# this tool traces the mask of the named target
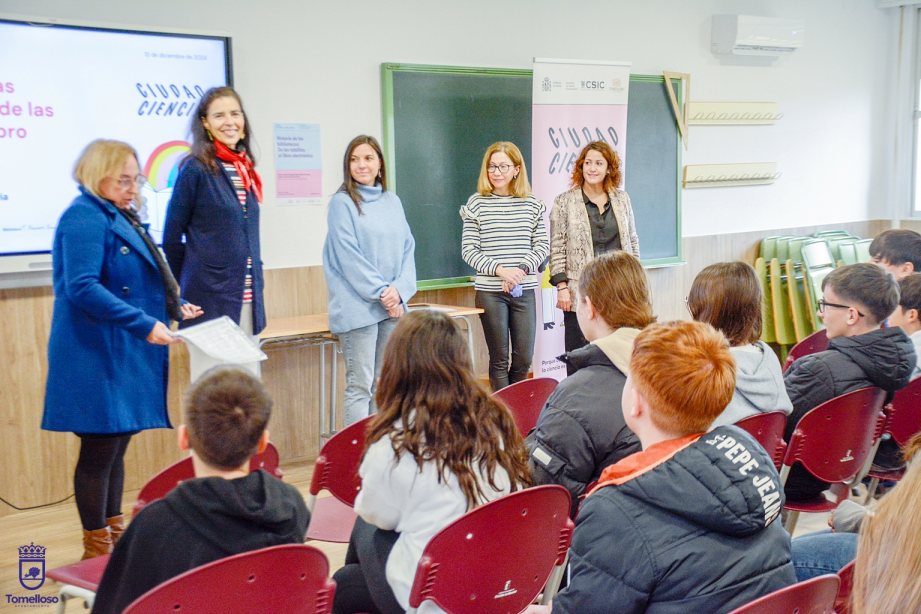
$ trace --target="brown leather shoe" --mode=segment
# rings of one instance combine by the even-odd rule
[[[124,514],[106,518],[106,522],[110,532],[113,548],[124,532],[125,530]]]
[[[91,531],[83,530],[83,534],[84,552],[81,560],[92,558],[105,554],[111,553],[113,546],[112,538],[109,527],[107,526],[100,529],[92,530]]]

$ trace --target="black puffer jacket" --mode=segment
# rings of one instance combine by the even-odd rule
[[[886,328],[855,336],[832,338],[826,351],[805,356],[794,362],[784,376],[784,382],[793,405],[793,411],[788,419],[785,436],[788,441],[801,417],[820,404],[837,396],[863,388],[873,386],[881,388],[891,394],[907,385],[916,363],[914,347],[909,337],[899,328]],[[789,497],[794,500],[809,499],[817,495],[829,485],[816,479],[796,464],[788,477],[786,488]]]
[[[597,480],[602,469],[641,449],[639,441],[625,423],[621,407],[621,398],[626,377],[599,345],[593,343],[567,354],[565,360],[577,370],[560,383],[548,399],[538,419],[536,426],[526,438],[532,475],[537,484],[559,484],[568,489],[572,497],[571,517],[575,517],[580,498],[587,485]],[[634,335],[625,332],[620,335],[614,333],[603,346],[617,358],[618,354],[628,357]]]
[[[720,426],[667,459],[590,494],[580,509],[570,553],[572,580],[553,600],[553,613],[600,613],[709,614],[726,612],[796,581],[791,561],[790,538],[778,520],[782,499],[779,478],[770,458],[748,434],[734,426]]]

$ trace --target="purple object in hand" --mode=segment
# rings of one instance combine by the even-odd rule
[[[510,293],[511,297],[518,298],[522,296],[523,292],[522,288],[520,284],[516,284],[515,286],[511,288]]]

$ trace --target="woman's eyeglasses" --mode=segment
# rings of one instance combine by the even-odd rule
[[[135,185],[139,188],[143,186],[146,182],[147,178],[142,175],[138,175],[134,177],[126,176],[121,176],[116,180],[118,184],[121,188],[127,188],[131,186],[131,185]]]
[[[504,164],[496,165],[490,164],[487,168],[488,173],[493,174],[497,172],[502,174],[506,174],[510,169],[514,168],[514,164]]]
[[[854,307],[847,305],[833,303],[827,302],[824,298],[818,300],[817,303],[818,312],[824,314],[826,308],[833,308],[850,309]],[[857,313],[859,317],[865,317],[865,314],[854,308]]]

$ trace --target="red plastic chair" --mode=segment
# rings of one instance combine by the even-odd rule
[[[803,339],[790,349],[783,367],[783,371],[786,372],[795,360],[804,356],[826,350],[828,348],[829,340],[825,329],[820,329]]]
[[[771,456],[777,469],[780,469],[787,446],[783,439],[787,416],[780,410],[753,415],[743,419],[734,424],[753,436]]]
[[[336,585],[329,577],[329,565],[326,556],[314,547],[302,544],[287,544],[238,554],[203,565],[166,581],[138,598],[124,610],[124,614],[147,614],[157,612],[225,613],[230,612],[283,612],[287,614],[324,614],[331,611]]]
[[[87,608],[92,608],[96,591],[101,580],[110,556],[107,554],[60,567],[47,571],[46,576],[61,585],[58,594],[57,614],[65,613],[67,600],[73,598],[83,599]]]
[[[562,486],[548,485],[519,491],[485,504],[467,513],[444,528],[429,541],[419,562],[409,598],[410,612],[414,612],[425,600],[431,600],[448,612],[476,612],[480,614],[519,612],[526,608],[540,593],[554,568],[564,565],[574,526],[569,517],[570,495]]]
[[[558,385],[558,381],[552,378],[534,378],[521,381],[501,389],[493,393],[494,397],[500,400],[506,405],[513,417],[520,433],[524,438],[535,427],[540,413],[547,399]]]
[[[191,457],[186,457],[163,470],[148,481],[140,491],[131,513],[133,518],[141,509],[153,501],[163,498],[181,482],[195,477],[193,464]],[[256,471],[262,469],[280,479],[284,476],[279,466],[279,454],[277,449],[270,441],[262,453],[253,456],[250,460],[250,471]]]
[[[850,614],[851,610],[850,603],[851,592],[853,587],[853,579],[855,562],[853,560],[837,572],[840,582],[834,606],[834,610],[835,614]]]
[[[859,477],[865,464],[882,432],[885,416],[882,410],[885,392],[878,388],[868,387],[836,397],[807,412],[798,422],[787,448],[780,473],[781,481],[785,483],[793,465],[798,462],[812,475],[820,480],[831,484],[832,500],[822,495],[810,501],[798,502],[787,501],[784,506],[789,512],[785,528],[792,534],[800,512],[819,513],[832,511],[849,493],[849,483]]]
[[[375,416],[369,416],[339,431],[324,444],[316,461],[307,499],[307,506],[311,513],[311,519],[307,534],[307,539],[331,542],[348,543],[357,516],[353,509],[355,499],[361,487],[361,483],[358,472],[365,445],[365,436],[368,425]],[[328,490],[332,496],[317,499],[317,495],[322,490]]]
[[[730,612],[730,614],[833,614],[834,604],[840,581],[837,575],[828,574],[797,583],[764,596]]]
[[[896,392],[892,401],[885,409],[887,415],[886,422],[883,428],[883,434],[888,433],[899,447],[904,447],[913,436],[921,431],[921,378],[917,378],[909,383],[905,388]],[[871,478],[865,503],[869,502],[874,495],[880,481],[899,481],[904,475],[905,469],[889,471],[876,471],[870,470],[867,475]]]

